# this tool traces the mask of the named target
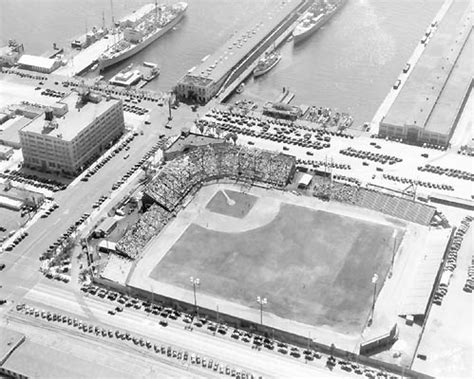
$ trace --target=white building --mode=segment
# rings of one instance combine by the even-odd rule
[[[114,99],[103,99],[96,95],[88,93],[80,94],[73,92],[61,101],[67,105],[68,112],[59,118],[55,118],[52,111],[47,111],[34,119],[20,131],[20,138],[25,166],[43,171],[64,174],[77,174],[109,147],[112,142],[120,137],[124,130],[124,123],[122,101]]]
[[[38,72],[45,73],[50,73],[57,69],[61,64],[59,60],[42,57],[25,54],[18,60],[18,64],[20,68]]]

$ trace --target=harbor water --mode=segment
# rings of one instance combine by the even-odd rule
[[[296,95],[293,103],[328,107],[353,114],[355,126],[370,120],[404,66],[425,30],[444,0],[348,0],[346,5],[323,27],[307,39],[295,45],[293,41],[281,45],[282,61],[267,74],[247,82],[243,95],[260,100],[275,100],[284,87],[289,87]],[[147,89],[168,91],[188,69],[199,64],[203,57],[210,54],[227,40],[232,34],[241,29],[265,8],[281,0],[187,0],[189,5],[186,16],[173,30],[133,57],[113,67],[104,74],[107,79],[132,63],[138,65],[145,61],[155,62],[161,67],[161,75],[148,85]],[[27,53],[40,55],[51,48],[54,41],[59,46],[69,45],[72,38],[81,34],[95,25],[101,26],[103,13],[106,25],[111,25],[111,0],[2,0],[0,4],[0,42],[4,45],[11,37],[23,42]],[[113,14],[116,20],[152,0],[113,0]]]

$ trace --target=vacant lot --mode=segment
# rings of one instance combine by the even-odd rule
[[[326,325],[349,331],[358,330],[365,322],[371,306],[373,290],[371,279],[374,273],[378,273],[380,285],[388,270],[391,261],[394,233],[394,227],[375,224],[323,211],[282,203],[278,215],[269,223],[259,228],[239,233],[227,233],[210,230],[192,223],[154,269],[151,278],[184,288],[189,288],[189,275],[198,276],[202,282],[199,291],[219,298],[223,298],[246,306],[257,308],[256,295],[268,297],[266,310],[279,316],[313,325]],[[396,238],[401,238],[403,233],[398,233]]]

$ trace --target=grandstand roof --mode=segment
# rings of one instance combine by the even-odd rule
[[[188,72],[182,80],[187,83],[191,82],[195,83],[201,81],[202,86],[212,81],[218,82],[231,71],[230,70],[248,54],[280,23],[287,17],[289,13],[297,7],[301,2],[301,0],[287,0],[278,3],[278,5],[272,2],[265,13],[263,18],[260,14],[257,18],[253,18],[242,31],[238,32],[219,49],[209,56],[205,57],[200,64],[192,72]]]
[[[406,287],[406,291],[403,298],[398,314],[401,315],[424,315],[427,309],[428,302],[432,291],[445,250],[445,247],[449,240],[451,229],[430,230],[424,245],[424,254],[418,254],[418,260],[414,263],[416,266],[414,273]]]
[[[472,29],[470,1],[466,0],[460,0],[453,2],[429,41],[425,49],[383,121],[384,124],[403,126],[412,125],[425,128],[429,131],[446,134],[451,130],[453,124],[442,121],[448,118],[454,120],[453,114],[459,110],[459,100],[466,92],[465,80],[459,79],[468,75],[472,80],[472,71],[466,66],[465,55],[469,55],[470,47],[466,51],[465,47]],[[431,122],[427,123],[434,108],[438,103],[443,108],[435,114]],[[446,91],[445,95],[441,94]]]

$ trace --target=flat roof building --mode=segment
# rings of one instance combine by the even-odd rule
[[[45,73],[50,73],[57,69],[61,63],[59,60],[25,54],[17,61],[20,68],[38,72]]]
[[[267,40],[272,33],[280,34],[298,17],[297,10],[303,0],[286,0],[279,2],[272,2],[265,14],[252,21],[241,31],[237,33],[220,48],[210,55],[204,58],[198,66],[188,71],[178,82],[175,90],[178,97],[184,100],[190,100],[205,103],[216,95],[226,80],[240,64],[246,60],[250,63],[257,58],[270,46],[274,39]]]
[[[124,132],[124,122],[122,104],[121,100],[111,99],[103,99],[98,95],[87,92],[81,93],[73,92],[61,101],[67,106],[67,111],[61,118],[55,118],[52,111],[47,111],[34,119],[20,131],[20,138],[25,166],[43,171],[68,174],[78,174],[115,140]]]
[[[473,77],[472,54],[473,50],[472,17],[471,2],[466,0],[460,0],[453,2],[431,37],[418,61],[387,114],[380,123],[379,133],[381,137],[390,137],[401,138],[411,143],[429,143],[438,145],[447,146],[457,123],[462,107],[467,99],[472,83]]]
[[[31,119],[24,117],[16,117],[10,119],[1,125],[0,130],[0,144],[14,148],[18,149],[22,147],[21,146],[19,134],[20,130],[31,122]]]

